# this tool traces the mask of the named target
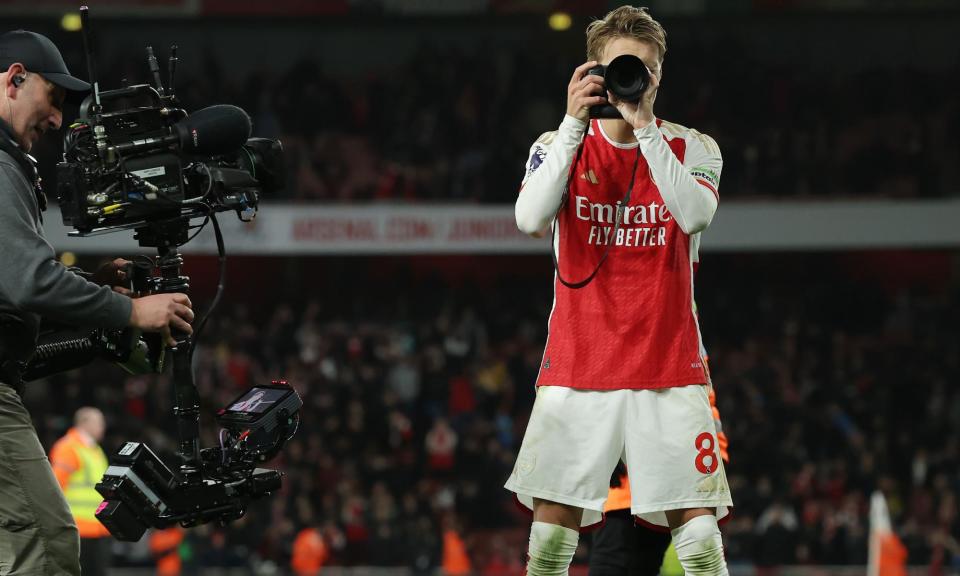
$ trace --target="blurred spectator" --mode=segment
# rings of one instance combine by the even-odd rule
[[[184,539],[184,529],[176,525],[168,528],[151,531],[148,536],[150,545],[150,549],[156,561],[156,568],[158,576],[180,576],[182,569],[182,561],[180,551],[180,546]]]
[[[775,501],[761,514],[755,526],[760,547],[757,554],[757,565],[761,567],[768,567],[794,563],[796,544],[795,537],[798,527],[797,517],[792,510],[779,501]]]
[[[454,453],[458,440],[457,435],[450,427],[446,419],[439,418],[427,434],[425,441],[428,459],[428,467],[435,472],[447,471],[453,468],[455,461]]]
[[[305,526],[297,535],[293,543],[292,556],[290,566],[296,576],[317,576],[329,555],[321,532],[313,526]]]
[[[94,488],[108,469],[108,460],[100,445],[103,440],[106,424],[103,414],[98,408],[82,407],[74,414],[74,426],[52,446],[49,458],[52,467],[78,529],[80,540],[80,560],[82,572],[88,576],[106,576],[111,563],[111,556],[109,532],[94,516],[103,499]]]
[[[472,572],[472,565],[467,553],[467,549],[456,522],[452,520],[448,520],[447,525],[443,531],[442,568],[444,576],[466,576]]]

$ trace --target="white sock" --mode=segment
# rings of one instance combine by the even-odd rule
[[[715,515],[710,514],[695,517],[676,529],[672,530],[673,542],[680,562],[687,576],[727,576],[728,572],[725,561],[721,536]]]
[[[568,574],[569,567],[578,546],[579,532],[562,526],[540,522],[532,522],[528,553],[527,576],[564,576]]]

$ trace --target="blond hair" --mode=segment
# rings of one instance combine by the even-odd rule
[[[586,44],[588,60],[600,61],[605,47],[609,41],[621,37],[630,38],[649,43],[657,47],[660,62],[663,60],[666,50],[666,32],[660,23],[653,18],[645,7],[622,6],[611,11],[602,19],[591,22],[586,29]]]

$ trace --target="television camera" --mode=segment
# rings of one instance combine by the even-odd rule
[[[243,222],[254,219],[261,195],[284,187],[283,151],[280,141],[251,137],[251,120],[241,108],[220,103],[189,114],[179,104],[174,88],[177,60],[176,45],[170,49],[168,87],[162,85],[160,68],[151,47],[147,47],[147,62],[155,82],[103,91],[99,90],[87,6],[80,7],[84,46],[93,92],[81,103],[79,118],[65,133],[63,161],[57,165],[57,191],[64,223],[80,236],[132,229],[141,246],[156,248],[157,257],[136,259],[128,270],[133,294],[189,292],[189,278],[181,274],[183,258],[177,249],[195,236],[208,222],[212,222],[218,246],[221,277],[217,293],[205,315],[195,324],[193,336],[174,334],[178,345],[169,348],[155,335],[142,335],[131,329],[77,334],[59,329],[46,332],[24,375],[24,381],[75,367],[98,357],[110,359],[135,373],[159,372],[172,363],[180,465],[171,469],[144,443],[127,441],[111,459],[109,469],[95,489],[105,498],[95,515],[119,540],[138,541],[148,527],[161,528],[177,523],[187,527],[211,521],[225,523],[243,516],[251,500],[271,494],[281,486],[281,472],[256,467],[277,454],[296,431],[302,402],[296,391],[284,381],[253,387],[215,416],[221,428],[219,447],[199,449],[199,399],[191,368],[192,351],[206,321],[222,294],[226,255],[216,213],[233,210]]]

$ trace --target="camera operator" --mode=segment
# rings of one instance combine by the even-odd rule
[[[124,279],[121,259],[108,263],[89,280],[63,266],[43,234],[41,211],[46,207],[33,159],[28,154],[35,142],[48,131],[60,129],[63,103],[67,92],[86,92],[91,85],[71,76],[58,49],[47,37],[20,29],[0,36],[0,193],[3,208],[0,212],[0,413],[0,573],[33,574],[80,574],[78,531],[20,397],[22,366],[35,349],[41,316],[54,321],[77,326],[111,329],[129,326],[161,333],[166,343],[176,345],[170,329],[190,334],[193,315],[189,299],[183,294],[158,294],[131,300],[120,286]]]

